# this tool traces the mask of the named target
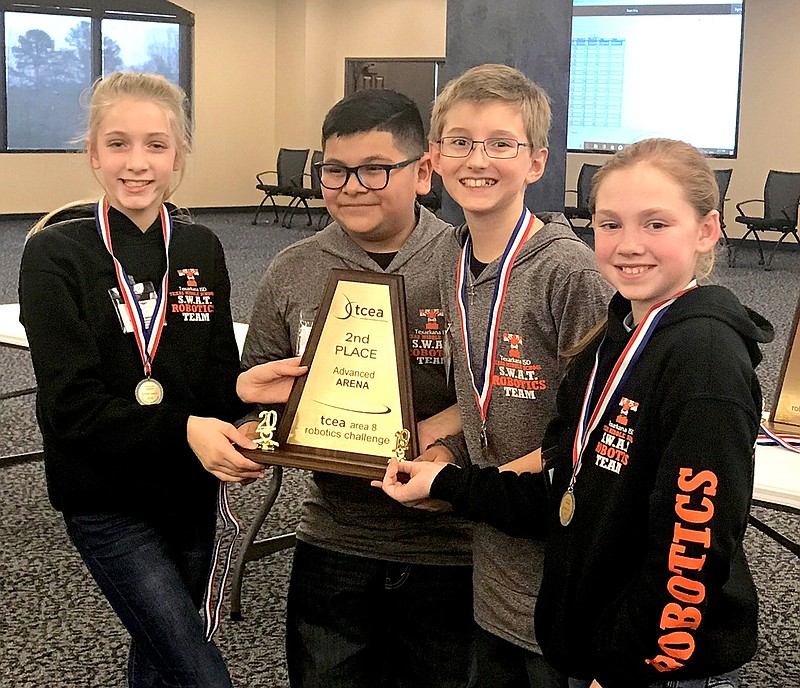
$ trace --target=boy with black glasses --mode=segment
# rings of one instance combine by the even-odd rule
[[[288,598],[286,647],[291,686],[338,686],[457,687],[466,684],[472,630],[471,530],[464,521],[449,514],[428,514],[405,509],[361,479],[318,473],[310,477],[299,526]],[[410,338],[427,341],[425,346],[411,345],[415,411],[420,422],[454,404],[455,396],[447,384],[442,353],[441,306],[435,268],[439,240],[447,225],[416,203],[416,195],[429,191],[431,167],[418,108],[406,97],[390,91],[364,91],[341,100],[326,116],[322,130],[324,159],[318,166],[325,204],[334,221],[322,231],[282,251],[272,261],[260,285],[243,354],[244,368],[293,355],[302,316],[317,309],[331,267],[404,274]],[[438,436],[436,429],[420,423],[420,439],[423,447]],[[385,661],[390,647],[393,660]]]
[[[572,349],[592,326],[603,317],[612,291],[595,267],[591,250],[576,237],[563,214],[530,212],[525,206],[525,189],[543,176],[548,155],[549,101],[543,90],[517,70],[504,65],[481,65],[450,82],[437,99],[432,115],[430,152],[434,169],[441,175],[447,192],[463,209],[467,223],[457,230],[453,240],[441,243],[441,289],[464,437],[460,460],[520,472],[541,470],[540,446],[546,423],[554,415],[555,393],[567,363],[564,353]],[[545,661],[533,632],[533,611],[542,574],[543,543],[511,537],[485,524],[474,524],[474,612],[477,625],[469,688],[553,687],[567,684]],[[454,444],[432,446],[422,458],[452,461]]]

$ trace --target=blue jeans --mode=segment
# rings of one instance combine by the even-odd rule
[[[468,566],[447,566],[404,564],[338,553],[298,541],[295,550],[288,596],[286,650],[290,682],[293,688],[421,688],[463,688],[466,682],[472,633],[472,569]]]
[[[666,679],[652,684],[647,688],[736,688],[740,685],[739,670],[738,670],[718,676],[704,679],[688,679],[684,680]],[[569,679],[569,688],[589,688],[591,681],[576,679]]]
[[[213,548],[215,522],[213,511],[208,518],[173,516],[156,526],[137,516],[122,514],[64,515],[67,531],[94,579],[131,636],[128,666],[128,685],[132,688],[228,688],[232,685],[224,662],[215,644],[205,642],[203,625],[198,611],[201,606]]]
[[[567,688],[567,679],[549,665],[540,654],[524,649],[476,625],[475,638],[472,655],[472,663],[468,688]]]

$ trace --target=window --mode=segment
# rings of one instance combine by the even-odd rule
[[[0,152],[67,151],[83,148],[80,138],[85,126],[85,116],[81,97],[95,80],[116,70],[133,70],[159,73],[179,85],[190,95],[193,15],[166,0],[148,0],[108,2],[71,2],[68,7],[35,2],[17,3],[0,1],[0,92]]]
[[[116,70],[133,70],[159,73],[175,83],[180,83],[179,74],[179,32],[177,24],[129,20],[103,20],[102,27],[104,40],[103,59],[103,75],[106,76]]]

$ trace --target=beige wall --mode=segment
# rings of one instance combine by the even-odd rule
[[[277,38],[273,29],[276,23],[275,1],[269,0],[182,0],[179,4],[195,14],[195,51],[194,102],[196,114],[195,152],[191,158],[184,183],[176,195],[176,201],[185,206],[230,206],[251,204],[254,173],[269,167],[264,161],[274,147],[275,93],[276,88],[274,62]]]
[[[734,160],[711,160],[711,166],[718,169],[733,168],[725,211],[727,233],[733,237],[742,236],[741,226],[733,221],[736,214],[735,202],[762,197],[765,179],[769,169],[800,171],[800,61],[796,47],[800,31],[800,2],[796,0],[746,0],[742,84],[738,157]],[[601,164],[609,158],[605,155],[568,154],[567,189],[575,189],[578,172],[583,161]],[[702,101],[686,104],[702,116]],[[749,208],[756,213],[761,212],[758,205]]]
[[[277,143],[283,147],[319,148],[321,124],[327,111],[344,94],[344,60],[348,57],[445,57],[446,0],[277,0],[278,25],[279,29],[276,63],[278,88],[275,129]]]
[[[182,0],[180,4],[195,13],[195,152],[176,200],[187,206],[229,206],[257,204],[261,196],[253,187],[254,172],[273,168],[278,146],[317,148],[322,117],[344,92],[344,57],[442,57],[445,53],[446,0],[226,0]],[[734,167],[726,213],[729,229],[736,233],[734,201],[761,196],[768,169],[800,170],[800,61],[793,46],[800,32],[800,3],[795,0],[747,0],[738,160],[712,162],[714,167]],[[76,198],[95,195],[99,192],[80,154],[1,154],[0,159],[0,213],[40,212]],[[582,161],[605,161],[605,156],[568,155],[567,188],[573,188]],[[686,103],[702,116],[702,103]]]

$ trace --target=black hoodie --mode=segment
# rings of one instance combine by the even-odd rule
[[[752,493],[753,452],[761,411],[761,392],[754,369],[761,357],[757,344],[772,341],[772,325],[740,304],[727,289],[713,286],[696,288],[679,298],[662,318],[638,361],[589,439],[575,486],[575,515],[567,527],[560,525],[557,506],[572,477],[572,445],[586,386],[601,337],[576,357],[558,391],[557,416],[549,426],[542,446],[554,473],[548,490],[542,475],[498,473],[496,469],[442,470],[432,486],[431,496],[452,501],[457,511],[515,533],[548,538],[543,581],[535,613],[536,635],[549,663],[574,678],[597,679],[604,688],[647,686],[659,680],[701,678],[718,675],[742,666],[756,651],[757,597],[742,547]],[[618,294],[612,299],[597,378],[602,384],[631,336],[623,322],[631,305]]]
[[[93,204],[67,208],[50,219],[49,226],[27,240],[20,269],[19,293],[22,322],[26,329],[38,387],[37,416],[43,437],[48,490],[53,507],[68,513],[152,511],[161,506],[212,514],[218,481],[204,469],[187,444],[186,425],[189,414],[234,420],[244,411],[234,392],[239,365],[229,302],[230,284],[220,241],[208,228],[188,223],[170,211],[173,218],[166,323],[152,366],[152,376],[164,386],[164,402],[154,406],[140,406],[133,395],[137,383],[144,377],[142,361],[132,334],[123,334],[108,289],[118,286],[113,263],[96,230]],[[144,233],[125,216],[111,207],[109,217],[114,253],[136,282],[150,281],[158,288],[167,265],[159,219]]]

